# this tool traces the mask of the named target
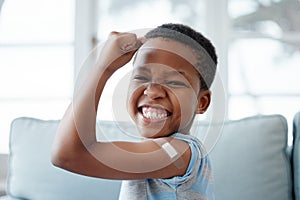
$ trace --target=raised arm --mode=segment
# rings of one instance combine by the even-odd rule
[[[90,73],[88,78],[74,95],[73,100],[67,109],[58,127],[53,146],[52,157],[52,163],[56,166],[77,173],[95,177],[113,179],[130,179],[153,178],[165,178],[184,174],[187,168],[191,154],[187,143],[176,139],[164,138],[143,141],[138,143],[126,142],[97,142],[95,132],[96,116],[98,110],[98,104],[105,84],[113,73],[130,61],[135,52],[142,44],[143,40],[137,38],[135,34],[129,33],[122,33],[112,32],[101,51],[97,65]],[[175,152],[172,157],[166,150],[161,147],[165,144],[169,145],[169,151]]]

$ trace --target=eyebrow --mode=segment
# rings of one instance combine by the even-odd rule
[[[147,68],[144,66],[139,66],[135,68],[134,71],[140,71],[138,72],[142,71],[150,73],[151,72],[149,68]]]
[[[181,71],[171,70],[173,71],[166,72],[165,75],[170,76],[171,76],[180,75],[178,74],[185,76],[186,74],[185,72]],[[152,71],[147,67],[143,66],[139,66],[134,70],[139,71],[143,71],[149,73]]]
[[[186,74],[185,72],[181,71],[172,71],[164,73],[168,76],[178,76],[179,74],[183,76],[187,75]]]

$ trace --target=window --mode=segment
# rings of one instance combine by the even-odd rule
[[[73,75],[73,53],[74,47],[73,43],[74,33],[73,29],[74,19],[74,2],[71,0],[58,1],[60,0],[29,0],[23,1],[11,0],[4,2],[1,13],[0,24],[0,94],[0,153],[7,153],[10,124],[13,119],[18,117],[25,116],[47,119],[60,119],[68,103],[72,93]]]
[[[258,114],[281,114],[288,118],[289,123],[292,123],[292,119],[295,113],[300,110],[300,86],[299,78],[300,70],[299,66],[300,58],[300,20],[300,1],[296,0],[247,0],[243,1],[235,0],[229,0],[228,10],[232,26],[228,58],[228,74],[230,99],[229,100],[229,118],[238,118]]]

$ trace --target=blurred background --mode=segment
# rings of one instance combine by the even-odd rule
[[[25,116],[47,119],[60,119],[72,97],[73,87],[83,61],[94,47],[103,41],[112,30],[125,31],[143,28],[153,28],[163,23],[169,22],[186,24],[198,30],[208,37],[215,44],[219,59],[219,73],[222,79],[227,98],[224,104],[227,110],[226,119],[237,119],[259,114],[281,114],[285,116],[290,124],[293,116],[300,108],[300,0],[147,0],[15,0],[5,0],[1,10],[0,23],[0,153],[8,153],[9,133],[10,123],[14,118]],[[109,108],[101,119],[112,119]],[[110,92],[104,102],[110,103]],[[111,87],[107,91],[114,91]]]

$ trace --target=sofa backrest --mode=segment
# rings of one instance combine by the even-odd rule
[[[212,160],[213,168],[215,175],[215,179],[216,199],[237,200],[241,199],[246,200],[288,200],[293,199],[293,186],[290,157],[287,152],[288,137],[287,122],[285,118],[279,115],[273,115],[271,116],[256,116],[236,121],[227,122],[224,126],[223,132],[217,144],[210,155]]]
[[[287,124],[284,117],[277,115],[270,116],[257,116],[235,121],[231,121],[225,123],[218,141],[213,149],[210,153],[214,170],[216,191],[216,199],[227,200],[253,200],[257,200],[261,199],[266,200],[288,200],[292,199],[292,182],[291,165],[286,151],[287,147]],[[112,181],[87,177],[71,173],[54,167],[50,162],[50,151],[55,132],[59,121],[46,121],[30,118],[18,118],[12,122],[10,137],[10,163],[8,181],[8,193],[11,197],[29,199],[58,200],[73,199],[71,200],[82,199],[100,199],[113,200],[118,198],[120,187],[120,181]],[[117,139],[132,140],[132,136],[120,133],[119,126],[113,122],[101,122],[102,132],[112,140]],[[130,123],[123,123],[122,129],[128,132],[135,131]],[[207,125],[203,124],[193,130],[207,130]],[[99,140],[103,135],[98,135]]]

